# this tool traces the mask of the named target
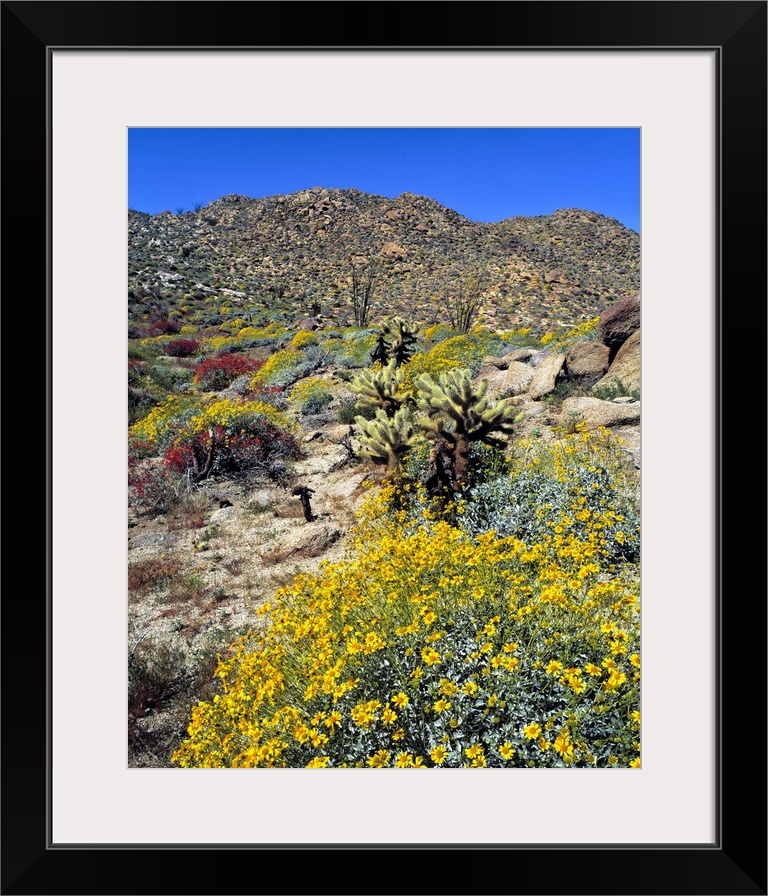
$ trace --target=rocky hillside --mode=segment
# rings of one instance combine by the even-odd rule
[[[129,636],[129,721],[130,765],[165,767],[186,729],[192,704],[214,694],[216,659],[237,636],[263,624],[258,608],[299,573],[315,571],[322,562],[343,559],[362,499],[371,492],[383,472],[359,455],[359,429],[344,412],[356,396],[349,383],[356,375],[333,360],[332,352],[314,352],[312,369],[304,368],[281,401],[297,432],[302,452],[280,478],[208,476],[162,513],[130,510],[128,526]],[[622,454],[640,480],[640,301],[636,294],[609,305],[587,339],[576,332],[570,342],[536,340],[480,357],[473,366],[475,386],[484,385],[493,398],[511,397],[517,411],[513,444],[523,439],[546,443],[583,428],[606,427],[622,439]],[[165,355],[131,364],[164,368],[169,383],[175,370],[183,381],[191,376],[188,359]],[[311,381],[313,391],[326,391],[329,402],[312,410],[293,395]],[[300,342],[325,339],[328,346],[342,341],[319,328],[313,333],[296,330]],[[249,386],[247,375],[211,397],[219,400],[234,397]],[[146,227],[179,226],[175,216],[148,217]],[[410,364],[440,349],[441,344],[424,343]],[[311,514],[304,515],[299,493],[305,489],[311,498]],[[184,261],[174,256],[175,275],[187,270]],[[134,346],[136,358],[153,346]],[[257,354],[266,348],[262,346],[244,350]]]
[[[353,190],[315,188],[288,195],[255,199],[231,194],[193,211],[164,212],[154,216],[134,211],[128,212],[129,320],[134,327],[175,310],[215,325],[215,315],[209,303],[217,299],[229,301],[249,324],[290,323],[299,316],[321,318],[340,327],[354,323],[350,297],[351,265],[376,262],[370,321],[397,314],[427,325],[448,321],[446,296],[461,288],[468,274],[479,279],[480,321],[493,329],[530,327],[541,333],[594,318],[619,298],[640,289],[640,236],[614,219],[579,209],[565,209],[548,216],[516,217],[492,224],[473,222],[429,198],[404,192],[394,200]]]

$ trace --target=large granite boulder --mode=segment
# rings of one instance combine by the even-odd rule
[[[538,399],[548,394],[554,390],[557,378],[561,371],[565,360],[565,355],[560,353],[548,354],[541,359],[535,368],[533,377],[530,384],[529,390],[531,398]]]
[[[612,387],[623,386],[625,391],[629,393],[640,390],[641,378],[641,346],[640,331],[638,328],[622,345],[604,377],[594,384],[593,391],[605,387]]]
[[[564,368],[567,377],[584,378],[591,377],[598,378],[604,375],[609,369],[610,350],[604,343],[596,341],[583,341],[572,344],[567,352]]]
[[[621,299],[607,309],[600,315],[598,327],[598,339],[609,348],[611,362],[621,347],[632,334],[640,328],[641,319],[640,314],[640,292]]]

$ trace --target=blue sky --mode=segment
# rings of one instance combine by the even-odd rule
[[[155,214],[165,210],[192,209],[196,203],[208,203],[232,192],[254,198],[291,193],[312,187],[349,188],[392,198],[405,191],[427,196],[475,221],[493,222],[520,215],[546,215],[563,208],[580,208],[604,214],[639,232],[640,226],[640,129],[630,128],[318,128],[150,128],[129,130],[128,205],[133,209]]]

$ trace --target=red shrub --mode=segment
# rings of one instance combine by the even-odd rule
[[[199,348],[199,343],[191,339],[175,339],[165,345],[164,350],[164,354],[174,357],[186,357],[195,353]]]
[[[240,355],[227,354],[222,356],[203,360],[198,364],[194,379],[194,383],[206,391],[219,391],[226,388],[236,377],[249,373],[255,373],[265,362]]]
[[[181,319],[162,319],[153,322],[150,327],[150,332],[153,336],[166,334],[169,335],[176,334],[180,332],[182,325]]]

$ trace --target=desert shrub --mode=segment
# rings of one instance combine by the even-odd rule
[[[182,325],[181,321],[177,318],[170,318],[168,319],[163,319],[153,322],[150,327],[150,335],[155,336],[166,334],[170,335],[177,334],[180,332]]]
[[[635,563],[615,568],[604,541],[605,517],[588,518],[560,532],[543,525],[527,541],[490,530],[478,534],[423,513],[416,518],[403,509],[409,501],[392,482],[369,497],[346,560],[298,577],[261,610],[267,618],[266,631],[244,635],[216,671],[224,693],[194,707],[187,737],[172,758],[181,767],[638,767],[640,746],[639,580]],[[565,442],[562,457],[539,456],[537,467],[567,477],[575,472]],[[406,481],[404,490],[419,489]]]
[[[180,570],[181,564],[177,557],[151,556],[128,564],[128,587],[130,592],[144,592],[156,589],[168,584]]]
[[[151,340],[147,342],[143,340],[138,344],[131,344],[128,348],[128,359],[139,361],[148,362],[162,354],[162,345],[156,344]]]
[[[309,376],[313,372],[327,364],[330,358],[329,354],[318,345],[311,345],[304,351],[293,348],[280,349],[270,357],[252,379],[252,386],[256,388],[258,384],[287,387],[303,377]]]
[[[274,425],[261,415],[255,415],[249,420],[240,419],[236,427],[215,425],[204,431],[193,434],[182,433],[176,443],[167,449],[164,460],[169,469],[197,481],[212,475],[232,477],[258,471],[270,472],[277,460],[299,457],[298,443],[293,435]]]
[[[166,522],[169,530],[173,531],[177,530],[200,529],[206,525],[207,513],[207,502],[204,495],[197,493],[186,495],[168,512]],[[187,471],[183,469],[179,472],[183,473]]]
[[[201,699],[211,699],[220,686],[213,676],[219,654],[236,634],[232,629],[211,632],[203,643],[190,650],[186,650],[176,643],[165,643],[148,633],[149,637],[132,635],[129,644],[128,673],[128,731],[129,763],[130,767],[168,767],[171,754],[180,742],[185,720],[195,702]],[[142,721],[151,712],[147,723]]]
[[[342,403],[338,409],[336,416],[339,422],[345,424],[353,425],[357,417],[361,416],[366,420],[370,420],[375,419],[376,409],[370,405],[360,409],[356,400],[349,400]]]
[[[434,343],[439,343],[460,334],[448,324],[444,323],[438,323],[428,328],[424,334],[426,341]]]
[[[277,461],[298,456],[299,448],[288,419],[273,406],[264,402],[183,395],[169,398],[131,428],[129,434],[133,450],[163,458],[150,466],[154,477],[172,482],[199,482],[212,474],[237,475],[259,470],[271,473]]]
[[[180,673],[183,669],[184,655],[180,649],[164,645],[153,646],[144,641],[129,653],[128,668],[128,707],[130,715],[139,718],[145,715],[148,709],[155,709],[171,701],[178,693],[181,687]]]
[[[573,437],[545,446],[531,442],[518,443],[513,459],[511,473],[490,479],[469,489],[460,522],[461,527],[473,536],[494,530],[500,537],[513,536],[529,544],[565,541],[569,538],[599,542],[603,563],[638,562],[640,558],[640,534],[639,515],[619,441],[606,432],[577,430]]]
[[[192,373],[184,364],[184,358],[178,364],[166,362],[159,359],[156,363],[147,366],[145,379],[142,381],[142,385],[154,390],[164,397],[170,392],[176,391],[181,386],[190,382],[192,378]]]
[[[179,476],[163,461],[156,458],[140,459],[129,453],[128,472],[128,506],[134,512],[151,514],[164,513],[174,506],[184,492],[186,484],[183,478]]]
[[[298,406],[302,415],[308,415],[320,413],[333,401],[333,395],[326,381],[318,377],[310,377],[297,383],[288,394],[289,400]]]
[[[193,339],[182,338],[170,341],[164,347],[164,353],[169,356],[174,357],[189,357],[199,350],[200,346],[198,342]]]
[[[606,384],[591,387],[590,395],[597,398],[610,401],[616,398],[623,397],[630,397],[639,400],[641,396],[640,389],[626,385],[620,378],[614,376]]]
[[[299,378],[300,372],[303,368],[306,360],[303,351],[291,348],[279,350],[269,357],[263,366],[252,379],[252,384],[276,385],[284,387],[293,383]]]
[[[233,380],[242,375],[256,372],[265,362],[240,355],[227,354],[219,357],[201,360],[196,367],[193,379],[194,384],[204,391],[219,391],[226,388]]]
[[[333,363],[342,368],[353,369],[370,366],[371,361],[370,354],[375,344],[378,329],[365,329],[351,328],[343,330],[341,340],[326,341],[324,345]]]
[[[129,425],[137,421],[147,414],[162,399],[155,390],[138,385],[128,385],[128,417]]]
[[[310,330],[299,330],[290,340],[291,347],[298,349],[303,349],[310,345],[318,344],[320,338],[318,333]]]

